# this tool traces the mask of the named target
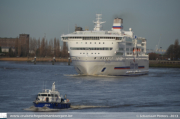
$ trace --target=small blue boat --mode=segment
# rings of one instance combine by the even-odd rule
[[[42,93],[38,93],[38,94],[35,101],[33,103],[35,107],[46,107],[55,109],[59,109],[70,108],[71,104],[69,99],[66,98],[66,94],[63,99],[62,97],[61,97],[59,92],[55,90],[55,81],[52,86],[52,90],[48,89],[44,89]]]

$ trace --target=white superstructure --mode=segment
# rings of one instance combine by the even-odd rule
[[[144,74],[148,73],[149,65],[149,58],[147,54],[146,56],[146,39],[144,38],[139,37],[137,38],[133,33],[132,29],[130,27],[128,32],[123,30],[122,22],[123,24],[123,19],[119,18],[115,18],[114,21],[111,31],[105,31],[101,30],[102,25],[101,24],[106,22],[101,22],[101,14],[97,14],[96,22],[93,23],[95,23],[95,27],[93,31],[89,31],[87,30],[83,31],[82,28],[76,28],[75,32],[74,32],[70,34],[62,35],[61,38],[63,41],[68,43],[68,48],[72,62],[78,74],[87,75],[135,75]]]
[[[61,97],[59,92],[55,89],[55,81],[52,86],[52,90],[48,89],[44,89],[43,92],[39,93],[38,94],[36,98],[35,103],[46,102],[51,102],[49,103],[57,102],[58,103],[63,102],[64,103],[69,102],[69,100],[68,98],[66,102],[66,99],[65,99]]]

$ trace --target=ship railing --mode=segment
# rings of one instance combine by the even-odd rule
[[[43,89],[43,93],[50,93],[52,91],[49,89]]]
[[[148,73],[150,71],[148,70],[135,70],[133,71],[126,71],[126,74],[137,73]]]

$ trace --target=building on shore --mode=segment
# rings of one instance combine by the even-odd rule
[[[9,52],[8,48],[9,49],[11,48],[13,52],[17,52],[17,54],[18,56],[25,55],[23,56],[28,55],[29,49],[29,34],[19,34],[19,39],[18,37],[16,38],[0,38],[0,43],[1,51],[4,52]]]

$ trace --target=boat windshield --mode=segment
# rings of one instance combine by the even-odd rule
[[[56,94],[51,94],[52,97],[58,97],[58,95]]]
[[[38,96],[51,96],[51,94],[38,94]]]

